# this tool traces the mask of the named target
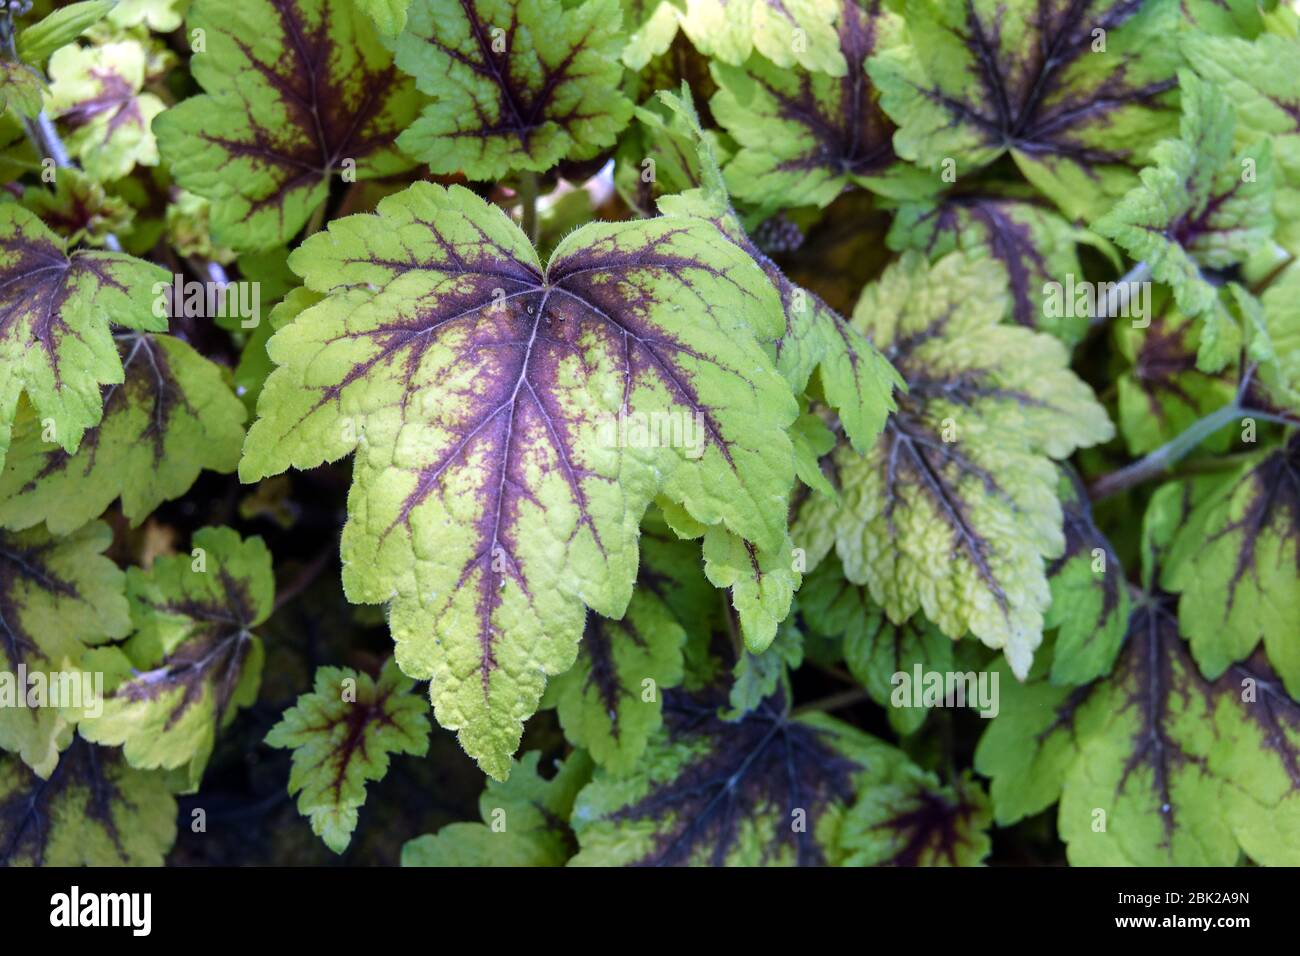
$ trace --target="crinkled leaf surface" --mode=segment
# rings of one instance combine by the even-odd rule
[[[1300,57],[1300,38],[1263,34],[1250,41],[1241,38],[1190,33],[1183,40],[1182,49],[1195,72],[1225,93],[1235,109],[1237,146],[1245,148],[1266,140],[1269,144],[1275,172],[1274,210],[1277,226],[1275,239],[1295,254],[1300,254],[1300,91],[1293,66]]]
[[[438,833],[412,839],[402,848],[402,866],[508,866],[549,867],[562,866],[572,856],[576,844],[567,824],[578,792],[591,779],[592,763],[580,749],[565,759],[550,778],[542,778],[538,768],[541,754],[535,751],[524,754],[505,782],[489,780],[479,803],[483,823],[455,823],[442,828]]]
[[[661,724],[663,690],[679,685],[683,678],[682,655],[686,633],[670,609],[652,591],[637,588],[622,619],[616,622],[589,612],[576,664],[549,683],[546,700],[554,702],[567,740],[587,750],[595,762],[617,773],[629,772],[640,759],[649,737]]]
[[[127,587],[135,633],[122,649],[108,648],[87,654],[86,667],[103,667],[109,692],[100,716],[84,716],[78,728],[82,736],[98,744],[123,745],[128,762],[142,769],[187,767],[189,789],[196,789],[219,730],[233,718],[236,709],[253,703],[260,683],[263,652],[261,640],[251,631],[271,613],[274,591],[270,554],[260,537],[243,540],[229,528],[202,528],[190,539],[194,553],[159,557],[148,571],[129,569]]]
[[[834,455],[843,506],[814,495],[804,501],[792,533],[796,542],[807,550],[810,569],[834,546],[850,582],[865,584],[893,623],[900,625],[920,609],[952,639],[970,631],[987,645],[1003,649],[1018,676],[1026,674],[1041,636],[1050,596],[1043,559],[1060,556],[1064,546],[1053,459],[1110,438],[1114,429],[1086,385],[1068,370],[1066,350],[1057,339],[1000,321],[1007,304],[1005,276],[995,263],[954,253],[929,267],[918,253],[908,253],[863,293],[852,320],[900,371],[909,388],[879,439],[862,455],[843,445]]]
[[[587,606],[610,618],[623,616],[636,574],[639,518],[660,488],[705,524],[721,523],[760,547],[777,548],[785,536],[785,498],[793,483],[792,452],[785,430],[797,415],[797,404],[760,344],[780,334],[777,294],[751,259],[703,220],[668,216],[646,222],[588,225],[566,237],[544,269],[521,231],[500,212],[462,188],[419,184],[380,203],[378,214],[341,219],[293,253],[291,264],[324,299],[274,335],[268,350],[279,367],[267,380],[240,472],[245,481],[358,452],[342,548],[345,590],[354,602],[392,602],[390,618],[399,663],[410,676],[429,679],[437,716],[491,775],[505,775],[523,722],[536,708],[547,676],[572,667]],[[620,447],[616,418],[622,408],[630,415],[683,416],[702,430],[702,447]]]
[[[325,199],[332,177],[351,170],[358,181],[393,174],[411,165],[393,145],[397,134],[411,123],[420,105],[411,81],[396,70],[371,21],[349,0],[195,0],[187,17],[187,31],[205,30],[206,51],[192,55],[189,67],[206,94],[186,99],[159,117],[155,126],[161,152],[176,180],[187,189],[210,200],[214,239],[237,249],[265,249],[286,242],[298,232]]]
[[[1123,567],[1109,542],[1096,526],[1085,490],[1071,469],[1063,466],[1059,485],[1064,519],[1065,550],[1048,568],[1052,598],[1051,606],[1045,617],[1045,627],[1058,628],[1050,678],[1056,684],[1081,684],[1110,672],[1127,630],[1130,608],[1130,597]]]
[[[67,254],[64,242],[29,211],[15,203],[0,204],[0,464],[7,450],[20,393],[25,390],[41,420],[50,420],[55,438],[68,453],[76,450],[86,429],[99,422],[102,412],[101,385],[120,384],[125,376],[109,324],[156,331],[166,329],[166,316],[153,314],[153,284],[168,281],[164,269],[120,253],[80,251]]]
[[[797,64],[808,70],[843,76],[848,66],[836,40],[835,20],[840,10],[840,0],[685,0],[686,11],[680,25],[697,50],[707,56],[729,64],[742,65],[755,50],[782,68],[789,69]]]
[[[579,794],[571,820],[581,848],[574,865],[804,865],[840,863],[837,841],[845,810],[866,787],[885,779],[902,759],[893,749],[851,727],[819,714],[792,720],[778,695],[735,722],[719,718],[717,696],[672,694],[665,703],[665,722],[636,772],[620,778],[599,770],[592,783]]]
[[[902,17],[883,8],[883,0],[839,0],[835,27],[847,70],[838,76],[790,70],[760,58],[751,58],[743,69],[716,62],[710,67],[720,88],[709,103],[715,118],[741,146],[726,168],[727,182],[735,196],[754,204],[773,208],[812,204],[825,206],[851,185],[860,185],[897,198],[934,190],[934,176],[899,161],[891,143],[895,127],[877,103],[877,95],[865,72],[866,59],[875,51],[897,43],[903,30]]]
[[[1261,142],[1233,158],[1234,107],[1223,91],[1186,70],[1179,74],[1183,108],[1180,138],[1162,141],[1152,153],[1155,164],[1141,171],[1141,183],[1095,224],[1096,230],[1148,265],[1154,278],[1170,285],[1180,310],[1192,317],[1215,311],[1218,292],[1201,269],[1220,270],[1241,263],[1272,235],[1272,169],[1267,141]],[[1211,371],[1223,366],[1234,354],[1203,335],[1200,355],[1201,365]]]
[[[0,866],[143,866],[160,867],[176,836],[177,807],[164,774],[132,769],[117,750],[96,747],[79,740],[67,752],[47,780],[38,777],[11,755],[0,754]]]
[[[978,866],[989,853],[991,843],[987,831],[993,818],[990,803],[981,785],[967,773],[954,785],[942,785],[933,774],[909,766],[887,785],[868,789],[845,816],[840,842],[847,851],[844,866]]]
[[[1207,678],[1218,679],[1232,663],[1247,658],[1262,640],[1271,664],[1293,696],[1300,697],[1300,436],[1292,435],[1284,444],[1256,453],[1193,510],[1172,545],[1162,578],[1163,586],[1180,595],[1178,614],[1183,634],[1188,638],[1193,656]]]
[[[64,534],[103,512],[120,495],[123,514],[137,525],[160,503],[186,493],[203,468],[232,473],[237,468],[243,439],[244,405],[232,392],[219,367],[196,352],[189,344],[173,336],[127,333],[116,336],[126,381],[104,387],[103,421],[86,433],[76,452],[70,454],[56,443],[45,441],[43,426],[29,406],[21,405],[9,454],[0,477],[0,527],[24,528],[45,520],[53,533]]]
[[[65,676],[78,681],[77,691],[89,690],[79,670],[87,645],[125,636],[130,627],[123,573],[103,554],[113,538],[107,525],[93,523],[58,539],[41,527],[18,533],[0,532],[0,671],[9,685],[7,694],[0,694],[0,748],[14,752],[41,777],[48,778],[72,735],[72,716],[54,706],[23,707],[30,686],[17,681],[20,666],[30,675],[42,674],[47,683],[53,674],[63,690]]]
[[[899,209],[886,240],[894,250],[916,249],[934,260],[958,249],[973,259],[990,258],[1000,263],[1006,272],[1011,294],[1011,316],[1018,324],[1053,334],[1071,347],[1080,340],[1088,325],[1088,315],[1073,309],[1054,308],[1045,288],[1051,282],[1066,284],[1068,276],[1083,277],[1076,246],[1087,235],[1046,205],[1026,199],[989,195],[955,196],[938,203],[904,203]]]
[[[765,551],[718,525],[708,528],[703,540],[704,572],[715,587],[729,589],[746,647],[752,652],[761,653],[770,645],[776,634],[778,626],[789,614],[794,595],[802,580],[792,553],[793,546],[788,536],[777,550]]]
[[[906,735],[916,732],[926,719],[928,708],[911,706],[910,694],[907,706],[894,706],[894,694],[899,684],[893,680],[895,674],[906,674],[912,678],[918,665],[923,673],[945,673],[953,671],[953,641],[918,614],[898,626],[890,622],[880,607],[872,601],[866,588],[847,581],[837,559],[829,555],[806,579],[800,591],[799,608],[810,627],[822,635],[843,638],[843,657],[851,675],[863,684],[873,701],[886,709],[890,724],[899,734]]]
[[[71,44],[56,51],[49,61],[50,87],[47,109],[68,131],[65,144],[89,175],[104,182],[128,175],[138,165],[155,166],[160,158],[150,123],[164,110],[164,103],[153,93],[143,92],[148,54],[144,45],[133,39],[90,47]]]
[[[619,91],[623,68],[619,60],[621,11],[618,0],[587,0],[580,4],[566,4],[558,0],[413,0],[408,27],[396,43],[396,61],[434,101],[398,140],[403,150],[428,164],[434,173],[464,173],[474,179],[496,179],[513,170],[545,171],[564,158],[586,159],[610,145],[631,117],[632,103]]]
[[[746,234],[734,209],[710,142],[704,134],[686,86],[680,96],[661,91],[660,98],[673,114],[671,120],[655,125],[663,138],[671,141],[682,162],[683,178],[689,178],[694,188],[677,195],[661,197],[659,204],[662,212],[702,216],[714,222],[725,235],[750,255],[762,268],[781,297],[786,329],[774,346],[777,366],[796,392],[804,391],[816,370],[825,401],[838,413],[842,427],[856,448],[866,448],[880,432],[886,416],[894,407],[892,391],[901,382],[896,372],[862,334],[816,296],[792,283],[774,262],[759,250]]]
[[[377,679],[349,668],[323,667],[317,670],[313,690],[301,696],[265,737],[269,746],[294,750],[288,790],[298,795],[298,811],[311,819],[312,829],[335,853],[342,853],[350,842],[365,795],[366,782],[384,778],[392,754],[426,755],[430,728],[425,701],[411,693],[415,683],[403,675],[390,658]]]
[[[867,68],[881,93],[881,105],[900,127],[893,144],[901,156],[931,169],[956,171],[958,176],[989,163],[1009,151],[1025,176],[1072,218],[1099,216],[1131,184],[1149,149],[1171,129],[1173,116],[1167,110],[1180,58],[1171,37],[1178,28],[1178,0],[907,0],[902,7],[911,43],[878,53]]]
[[[101,184],[73,167],[59,170],[53,189],[32,185],[23,190],[22,201],[24,206],[38,215],[43,222],[72,245],[83,243],[103,247],[109,234],[130,230],[134,209],[118,196],[107,193]]]

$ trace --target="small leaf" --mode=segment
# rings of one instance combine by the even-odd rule
[[[50,59],[49,113],[70,131],[66,138],[67,148],[90,176],[103,182],[127,176],[136,166],[157,166],[160,157],[150,124],[164,110],[164,103],[153,93],[143,92],[148,54],[143,44],[130,40],[88,47],[72,44],[58,49]]]
[[[967,773],[954,785],[941,785],[935,775],[912,767],[899,774],[899,779],[885,786],[870,788],[846,815],[840,842],[848,852],[843,866],[979,866],[990,851],[991,843],[987,832],[992,818],[990,803],[981,785]]]
[[[491,866],[555,867],[564,865],[573,853],[575,841],[565,822],[570,817],[576,795],[591,778],[591,760],[579,749],[560,764],[553,777],[544,780],[538,772],[540,752],[529,752],[516,764],[506,783],[489,779],[479,803],[483,824],[455,823],[444,827],[436,834],[422,836],[404,844],[400,860],[403,867]]]
[[[428,747],[429,724],[425,702],[409,692],[415,687],[390,658],[377,679],[349,668],[325,667],[317,669],[313,691],[302,695],[265,737],[268,746],[294,750],[288,792],[298,794],[298,811],[311,819],[312,829],[336,853],[342,853],[348,846],[364,801],[367,781],[382,780],[388,770],[390,754],[426,755]]]
[[[123,574],[104,553],[113,538],[108,526],[94,522],[69,535],[55,539],[41,527],[18,533],[0,532],[0,664],[0,748],[15,752],[41,778],[49,778],[72,736],[73,716],[50,701],[37,701],[48,706],[25,706],[30,688],[16,678],[24,670],[31,679],[40,674],[48,687],[93,694],[93,674],[81,668],[87,645],[125,636],[130,627]],[[93,701],[84,699],[79,702],[93,706]]]
[[[789,536],[776,551],[764,551],[720,526],[711,526],[706,533],[703,542],[704,565],[706,576],[715,587],[730,590],[732,603],[737,613],[746,648],[755,653],[762,653],[773,641],[779,624],[788,616],[794,596],[802,580],[800,572],[796,570]]]
[[[774,697],[736,722],[718,717],[719,696],[672,694],[665,704],[665,726],[655,737],[637,773],[620,778],[601,770],[579,795],[571,819],[581,847],[573,865],[723,866],[786,865],[808,866],[839,862],[836,840],[845,809],[872,784],[885,780],[902,759],[896,751],[847,725],[819,714],[793,719],[784,712],[784,700]]]
[[[775,638],[766,649],[758,652],[747,649],[742,651],[732,670],[732,680],[728,700],[729,707],[721,711],[725,720],[736,720],[759,708],[765,700],[780,692],[787,696],[789,692],[789,672],[798,668],[802,664],[804,656],[803,636],[788,618],[779,627]]]
[[[0,866],[98,867],[117,866],[161,866],[176,837],[177,806],[164,774],[132,769],[117,750],[96,747],[79,740],[64,756],[47,780],[36,776],[14,758],[0,753]]]
[[[129,569],[127,587],[135,633],[122,649],[116,647],[90,652],[84,666],[103,669],[110,692],[100,716],[86,715],[80,723],[80,735],[95,743],[122,746],[130,765],[143,769],[186,767],[189,791],[197,787],[219,731],[233,718],[236,710],[254,702],[260,681],[263,652],[261,640],[251,631],[271,613],[274,591],[270,554],[259,537],[243,540],[229,528],[202,528],[192,535],[193,553],[159,557],[148,571]]]
[[[566,4],[558,0],[413,0],[408,27],[396,43],[396,61],[434,101],[398,140],[402,149],[428,164],[433,173],[463,173],[474,179],[491,180],[516,170],[545,171],[563,159],[590,159],[612,143],[631,117],[632,105],[619,90],[623,69],[619,61],[621,13],[618,0],[587,0],[580,4]]]
[[[407,20],[407,16],[412,0],[356,0],[357,6],[373,20],[380,33],[386,36],[395,37],[402,32]]]
[[[0,478],[0,527],[24,528],[45,520],[52,532],[62,535],[102,513],[115,498],[122,497],[122,513],[136,526],[162,502],[184,495],[204,468],[232,473],[238,465],[243,438],[244,406],[231,391],[220,370],[178,337],[132,333],[116,337],[125,375],[124,384],[104,386],[103,420],[86,433],[76,452],[71,454],[43,438],[43,426],[26,402],[20,406],[10,451]]]
[[[727,64],[742,65],[755,50],[785,70],[798,65],[806,69],[843,77],[848,66],[838,44],[834,24],[842,0],[691,0],[686,0],[686,12],[681,18],[682,29],[700,53]]]
[[[65,244],[32,213],[14,203],[0,204],[0,464],[7,450],[19,395],[25,389],[40,419],[48,419],[57,442],[68,452],[76,451],[85,430],[99,422],[102,414],[101,385],[121,384],[124,375],[109,323],[157,332],[166,329],[166,315],[153,313],[154,285],[168,280],[162,268],[120,253],[77,251],[68,256]]]
[[[835,75],[796,72],[753,57],[743,69],[716,62],[710,67],[720,90],[709,103],[716,119],[741,146],[726,168],[726,178],[733,193],[743,201],[770,208],[828,204],[853,184],[899,199],[934,191],[933,176],[900,162],[891,144],[895,126],[878,106],[876,92],[865,72],[865,60],[876,50],[900,42],[903,26],[902,17],[881,7],[883,0],[837,0],[835,28],[847,70]]]
[[[1114,429],[1088,387],[1069,371],[1066,351],[1057,339],[999,322],[1006,309],[1005,278],[996,264],[953,253],[929,267],[917,253],[909,253],[867,289],[854,312],[854,324],[876,344],[907,381],[908,391],[882,434],[864,456],[842,445],[834,455],[843,507],[814,495],[804,500],[792,534],[806,550],[810,569],[835,545],[849,581],[867,585],[892,622],[900,625],[920,609],[952,639],[970,631],[990,647],[1003,649],[1018,677],[1026,674],[1042,635],[1043,615],[1051,601],[1043,560],[1061,555],[1064,546],[1053,459],[1066,457],[1077,448],[1110,439]]]
[[[1269,240],[1272,232],[1272,170],[1267,142],[1251,147],[1235,158],[1232,153],[1234,123],[1232,106],[1225,93],[1186,70],[1180,76],[1183,110],[1180,139],[1163,141],[1151,154],[1155,164],[1142,171],[1141,182],[1093,227],[1103,235],[1112,238],[1133,257],[1149,265],[1153,278],[1170,285],[1180,310],[1195,318],[1220,309],[1217,290],[1201,270],[1220,270],[1244,262],[1253,251]],[[1220,343],[1210,338],[1211,326],[1202,336],[1199,358],[1200,367],[1211,372],[1222,367],[1236,355],[1235,343]],[[1255,172],[1247,177],[1247,163]]]
[[[242,250],[260,250],[284,243],[299,231],[325,199],[333,177],[351,170],[360,181],[399,173],[411,164],[394,147],[394,137],[412,121],[420,102],[410,81],[400,76],[369,19],[348,0],[195,0],[188,14],[187,31],[203,30],[205,49],[192,55],[191,70],[206,95],[191,97],[165,112],[155,124],[160,149],[179,185],[212,201],[212,231],[217,242]]]
[[[17,39],[17,51],[21,59],[28,63],[40,66],[54,51],[71,43],[105,17],[115,6],[114,0],[84,0],[57,8],[37,22],[19,32]]]

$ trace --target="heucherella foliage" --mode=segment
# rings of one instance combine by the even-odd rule
[[[354,181],[395,174],[411,164],[393,145],[397,136],[413,119],[420,105],[412,83],[398,72],[369,18],[347,0],[194,0],[187,15],[186,28],[203,36],[204,50],[194,50],[190,66],[205,95],[186,99],[159,117],[155,127],[160,149],[178,183],[210,201],[213,237],[238,249],[266,249],[290,240],[320,207],[335,176]]]
[[[1058,802],[1057,824],[1072,863],[1080,865],[1234,865],[1243,851],[1261,864],[1294,865],[1300,860],[1297,823],[1300,800],[1294,765],[1300,741],[1300,708],[1262,653],[1221,668],[1214,679],[1204,675],[1191,654],[1174,598],[1159,588],[1170,537],[1187,519],[1187,504],[1200,496],[1175,484],[1163,487],[1152,500],[1144,531],[1142,588],[1135,594],[1119,659],[1109,674],[1074,689],[1036,680],[1022,686],[1006,682],[1002,710],[981,739],[975,767],[989,778],[996,821],[1004,826]]]
[[[163,331],[167,318],[153,315],[153,283],[167,280],[162,268],[120,253],[79,250],[68,253],[65,243],[32,213],[14,202],[0,205],[0,465],[8,449],[20,395],[26,393],[50,438],[67,452],[75,452],[86,429],[99,423],[103,410],[101,386],[121,383],[125,376],[109,323],[140,330]]]
[[[205,528],[193,534],[191,553],[159,558],[148,571],[132,568],[126,581],[134,632],[126,644],[90,652],[84,665],[106,673],[107,693],[100,715],[86,715],[79,724],[80,735],[95,743],[121,746],[129,764],[142,769],[184,768],[188,790],[197,787],[219,731],[231,721],[237,708],[249,706],[256,698],[264,654],[261,640],[252,630],[270,615],[274,589],[269,551],[258,537],[244,541],[229,528]]]
[[[1288,0],[17,0],[0,4],[0,865],[150,865],[663,866],[1300,865],[1300,6]]]
[[[417,78],[421,89],[434,100],[400,137],[399,146],[438,173],[462,172],[475,179],[495,179],[515,170],[544,171],[563,159],[587,159],[612,142],[631,117],[632,104],[618,91],[622,70],[618,60],[620,13],[618,0],[589,0],[572,6],[557,0],[480,0],[471,4],[446,0],[413,0],[409,25],[396,43],[396,64]]]
[[[298,793],[298,811],[311,819],[312,828],[336,854],[346,850],[365,799],[365,781],[381,779],[387,773],[390,753],[402,753],[422,756],[427,752],[429,727],[426,703],[410,692],[414,686],[390,658],[376,679],[350,669],[327,667],[317,670],[313,692],[303,695],[266,736],[268,746],[293,749],[293,765],[288,790]]]
[[[292,254],[290,264],[325,300],[298,315],[267,346],[278,368],[267,381],[239,471],[246,482],[356,452],[350,519],[343,533],[344,587],[354,602],[391,602],[390,623],[404,672],[428,680],[437,715],[488,773],[503,778],[523,720],[536,709],[547,677],[572,667],[586,607],[615,620],[625,612],[637,569],[636,529],[649,501],[661,490],[706,524],[721,524],[762,548],[777,549],[785,536],[784,498],[794,479],[788,428],[798,409],[760,342],[774,340],[782,328],[777,295],[757,265],[705,220],[670,216],[642,223],[588,225],[565,238],[544,268],[526,237],[503,214],[464,189],[419,184],[380,203],[377,214],[341,219]],[[694,442],[629,441],[621,425],[632,414],[699,429]]]
[[[1000,321],[1008,305],[997,265],[953,253],[929,267],[918,253],[908,253],[865,291],[854,313],[854,324],[880,347],[908,385],[897,410],[865,456],[844,445],[836,452],[832,462],[841,488],[841,503],[815,496],[806,499],[793,528],[794,538],[807,548],[810,568],[834,547],[850,581],[866,585],[895,625],[921,611],[954,640],[969,631],[989,646],[1003,649],[1016,675],[1024,678],[1043,634],[1043,615],[1051,602],[1044,561],[1061,555],[1064,545],[1053,458],[1065,458],[1077,448],[1108,440],[1114,429],[1087,387],[1068,368],[1064,348],[1054,338]]]

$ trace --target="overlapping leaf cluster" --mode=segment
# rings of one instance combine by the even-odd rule
[[[405,865],[979,865],[991,855],[990,827],[1078,864],[1298,864],[1300,856],[1300,77],[1300,19],[1287,4],[1181,4],[1173,0],[650,0],[84,0],[0,17],[0,617],[0,676],[42,675],[42,695],[11,679],[0,690],[0,861],[37,864],[158,864],[176,841],[176,816],[241,746],[263,746],[316,836],[340,855],[388,822],[387,789],[431,750],[426,706],[488,779],[475,821],[390,833]],[[316,631],[291,638],[310,587],[364,608],[334,623],[345,639],[322,660]],[[1026,824],[1056,804],[1054,835]]]

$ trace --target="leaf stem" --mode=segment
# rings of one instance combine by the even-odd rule
[[[521,227],[532,243],[536,246],[539,236],[537,205],[539,190],[539,184],[538,175],[533,172],[526,172],[521,175],[520,181],[519,196],[521,203]]]
[[[1097,314],[1090,320],[1090,327],[1098,326],[1107,320],[1127,311],[1132,289],[1135,285],[1151,280],[1151,269],[1145,261],[1140,261],[1114,284],[1104,303],[1099,302]]]
[[[863,687],[856,687],[835,693],[795,708],[790,716],[796,717],[809,713],[834,711],[861,702],[869,698],[869,692]]]

